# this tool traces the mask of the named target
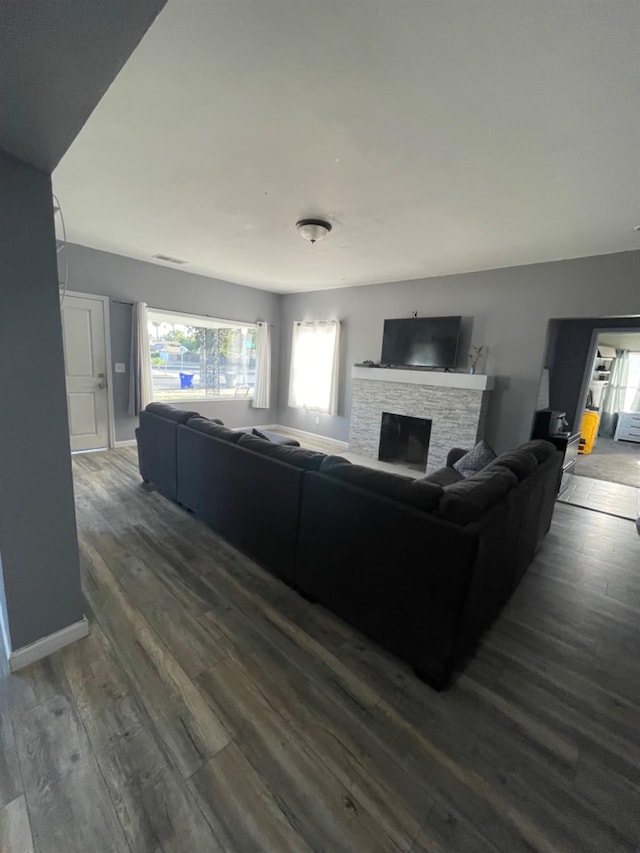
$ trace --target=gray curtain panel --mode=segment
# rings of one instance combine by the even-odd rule
[[[147,305],[143,302],[133,303],[132,312],[131,341],[130,350],[130,376],[128,414],[133,417],[138,415],[153,398],[149,342],[147,327]]]

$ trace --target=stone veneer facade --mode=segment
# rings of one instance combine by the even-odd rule
[[[348,450],[378,459],[382,411],[408,416],[431,419],[432,424],[426,471],[431,472],[445,465],[448,452],[452,447],[471,448],[482,438],[488,405],[489,391],[485,390],[417,384],[394,381],[383,381],[354,378]]]

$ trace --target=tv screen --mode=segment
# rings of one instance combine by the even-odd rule
[[[385,319],[382,348],[381,363],[390,365],[435,368],[455,368],[461,316],[451,317],[434,317],[391,319]]]

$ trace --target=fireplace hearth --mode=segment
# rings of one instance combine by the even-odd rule
[[[432,420],[386,412],[382,412],[378,460],[397,464],[401,463],[424,473],[426,469]]]

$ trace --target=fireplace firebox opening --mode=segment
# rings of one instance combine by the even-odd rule
[[[424,472],[426,468],[432,421],[427,419],[413,417],[386,412],[382,413],[378,459],[382,461],[394,463],[401,463],[413,469]]]

